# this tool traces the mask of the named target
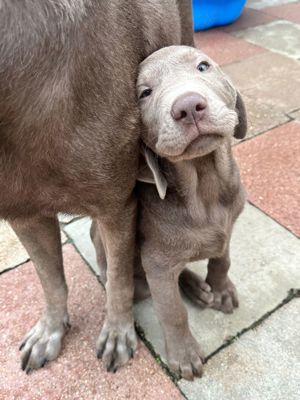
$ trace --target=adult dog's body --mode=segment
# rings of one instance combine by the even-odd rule
[[[103,356],[106,366],[114,369],[127,361],[136,344],[132,313],[133,280],[132,273],[135,233],[136,203],[133,193],[137,172],[139,128],[135,86],[138,63],[157,48],[173,44],[192,44],[190,0],[115,1],[111,0],[71,0],[45,1],[29,0],[24,2],[0,0],[0,217],[9,221],[25,246],[34,262],[45,292],[46,306],[41,319],[29,333],[22,346],[22,366],[27,371],[41,366],[58,355],[68,322],[66,285],[63,271],[59,232],[56,214],[60,212],[90,215],[95,219],[103,235],[108,264],[107,299],[107,315],[97,345],[99,355]]]

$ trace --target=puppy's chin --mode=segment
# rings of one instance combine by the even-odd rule
[[[202,157],[216,150],[219,146],[223,144],[226,139],[226,137],[222,135],[216,134],[205,134],[198,137],[188,145],[182,153],[178,155],[165,155],[163,156],[172,162],[176,162],[189,160],[197,158]]]

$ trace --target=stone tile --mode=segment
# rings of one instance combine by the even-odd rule
[[[300,299],[295,299],[278,310],[254,330],[247,332],[238,340],[215,356],[207,363],[203,379],[198,379],[193,382],[189,382],[182,380],[178,384],[188,400],[210,400],[214,399],[231,400],[280,400],[285,399],[298,400],[300,391],[300,338],[299,334],[300,318]]]
[[[42,291],[31,262],[0,277],[0,363],[1,367],[0,380],[0,398],[8,400],[18,399],[27,400],[47,399],[52,400],[80,399],[91,400],[121,400],[130,399],[134,400],[183,399],[178,390],[163,372],[142,343],[140,343],[137,353],[128,365],[113,374],[107,373],[95,356],[95,344],[104,316],[105,294],[101,286],[71,245],[65,245],[64,250],[64,255],[66,270],[66,276],[69,287],[69,308],[72,326],[64,342],[62,353],[58,359],[48,364],[44,368],[34,372],[28,376],[20,370],[18,346],[22,337],[37,319],[42,309]]]
[[[300,169],[300,123],[293,121],[278,127],[254,139],[235,146],[234,153],[240,166],[242,179],[247,189],[250,201],[289,229],[300,237],[300,177],[299,173]]]
[[[220,65],[236,62],[260,53],[265,52],[265,49],[249,43],[246,41],[233,36],[229,34],[225,33],[220,30],[208,30],[204,31],[195,33],[195,43],[197,47],[206,53],[212,58]]]
[[[264,10],[266,15],[272,16],[278,19],[283,19],[291,21],[291,22],[300,23],[300,2],[296,2],[298,3],[293,3],[285,5],[281,5],[272,7],[270,7]]]
[[[300,243],[298,239],[270,218],[251,205],[247,205],[244,212],[238,220],[234,230],[231,246],[231,252],[232,266],[230,272],[230,276],[235,283],[239,293],[240,307],[232,314],[226,315],[214,310],[201,310],[186,300],[191,330],[201,345],[206,355],[210,354],[225,342],[227,338],[235,335],[243,329],[249,326],[267,312],[277,306],[286,296],[289,289],[300,285]],[[152,306],[152,300],[148,300],[136,305],[135,311],[137,320],[144,330],[147,338],[154,347],[155,351],[165,358],[162,332]],[[204,277],[206,273],[205,262],[192,263],[191,268]]]
[[[300,59],[300,25],[287,21],[279,20],[281,21],[275,21],[268,24],[251,28],[234,33],[235,37],[241,38],[267,49],[296,59]]]
[[[275,53],[268,52],[246,59],[239,63],[224,66],[223,69],[231,78],[244,95],[250,96],[253,100],[257,99],[260,102],[272,107],[279,112],[289,112],[300,108],[300,99],[298,87],[300,87],[300,62]]]
[[[245,95],[246,94],[242,93],[246,108],[247,112],[248,126],[247,138],[255,136],[263,132],[265,132],[277,126],[289,121],[290,117],[286,115],[282,110],[278,110],[262,101],[254,97]]]
[[[232,32],[256,26],[265,24],[275,20],[277,18],[264,12],[249,8],[245,7],[240,17],[233,23],[229,25],[222,27],[222,31],[228,32]]]
[[[27,252],[12,229],[9,224],[3,221],[0,221],[0,273],[10,269],[29,260],[29,256]],[[65,243],[67,239],[62,231],[62,243]]]
[[[253,8],[256,9],[264,9],[264,8],[273,6],[278,5],[293,3],[299,1],[297,0],[247,0],[247,4],[246,2],[247,7]]]
[[[27,261],[29,258],[28,254],[22,245],[12,229],[6,222],[0,221],[0,272],[13,268],[18,265]]]
[[[95,250],[90,238],[89,232],[91,224],[91,219],[88,217],[86,217],[72,222],[63,228],[67,235],[69,236],[80,253],[85,260],[90,266],[98,277],[100,275],[99,269],[97,263]]]

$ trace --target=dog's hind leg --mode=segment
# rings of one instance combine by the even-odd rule
[[[210,287],[208,283],[198,275],[192,271],[187,268],[185,268],[181,273],[179,277],[179,284],[180,288],[186,297],[188,297],[192,302],[196,304],[202,308],[206,308],[211,306],[213,302],[214,297]]]
[[[96,220],[93,220],[91,225],[90,232],[90,236],[92,241],[95,248],[96,255],[98,268],[99,268],[100,275],[100,279],[101,283],[105,286],[107,279],[107,261],[106,254],[104,246],[104,240],[103,236],[100,231],[101,227],[97,224]]]
[[[25,337],[20,347],[21,355],[22,369],[28,373],[32,370],[43,366],[47,361],[55,359],[60,352],[62,341],[68,327],[67,296],[67,287],[64,274],[59,225],[56,217],[51,218],[39,216],[33,219],[19,220],[10,221],[12,227],[28,252],[35,266],[43,288],[45,297],[45,307],[42,316],[36,324]]]
[[[105,249],[104,238],[102,233],[101,235],[101,227],[97,224],[96,220],[93,220],[90,230],[90,236],[95,248],[97,260],[98,267],[100,272],[100,279],[104,287],[107,281],[107,262]],[[134,267],[134,302],[136,303],[150,297],[150,290],[147,282],[145,273],[142,266],[140,256],[138,249],[137,249],[135,258]]]

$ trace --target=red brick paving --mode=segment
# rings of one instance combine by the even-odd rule
[[[264,9],[264,12],[268,15],[274,17],[272,18],[280,19],[284,19],[292,22],[299,23],[300,23],[300,4],[298,1],[297,3],[293,3],[277,6],[275,6]]]
[[[69,287],[69,309],[72,327],[65,339],[62,353],[58,359],[48,364],[43,368],[27,376],[20,368],[18,347],[23,336],[37,319],[42,308],[42,292],[32,263],[28,263],[0,276],[0,398],[7,400],[17,399],[28,400],[44,399],[58,400],[73,399],[96,400],[110,400],[133,399],[159,400],[163,399],[174,400],[182,399],[181,395],[175,386],[156,363],[144,345],[140,342],[138,351],[134,359],[125,367],[113,374],[106,372],[95,355],[95,342],[103,320],[105,299],[105,294],[103,289],[92,274],[71,245],[65,245],[64,250],[64,255],[67,279]]]
[[[241,176],[248,192],[248,196],[251,202],[255,204],[273,218],[288,228],[296,235],[300,236],[300,123],[293,121],[278,127],[270,131],[255,138],[235,146],[234,151],[237,160],[241,170]]]
[[[238,38],[226,33],[219,30],[210,30],[206,31],[200,32],[195,33],[195,43],[197,47],[206,53],[212,58],[219,64],[228,64],[242,60],[267,51],[267,50],[255,45],[249,43],[242,39]]]

